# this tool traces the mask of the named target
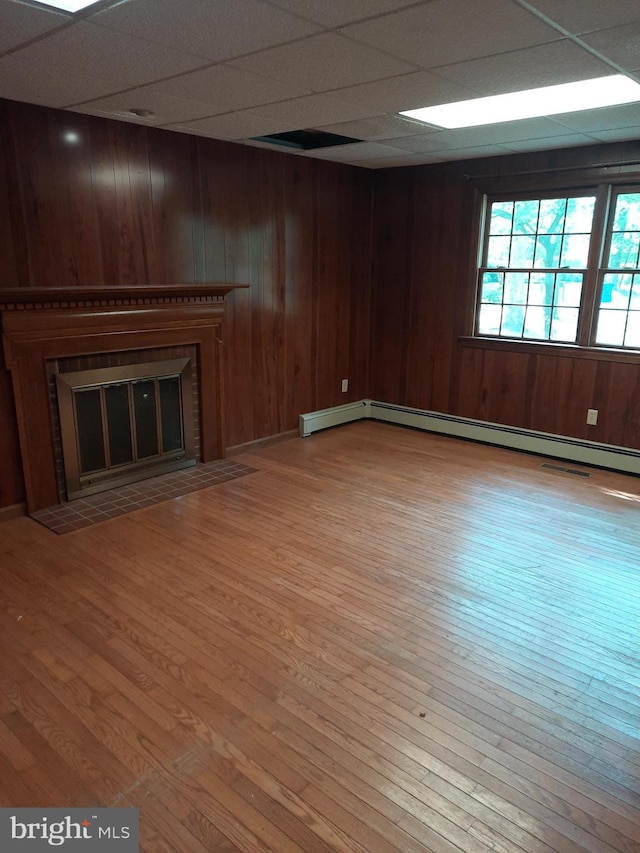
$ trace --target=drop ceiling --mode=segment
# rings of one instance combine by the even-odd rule
[[[439,130],[397,116],[400,110],[621,73],[640,81],[640,2],[632,0],[379,0],[103,0],[76,16],[23,0],[0,0],[0,97],[250,145],[270,147],[251,138],[311,127],[362,140],[356,144],[291,153],[372,168],[422,164],[571,146],[640,139],[640,103],[466,129]],[[135,116],[130,110],[152,111],[152,115]]]

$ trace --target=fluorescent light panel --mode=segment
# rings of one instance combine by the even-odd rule
[[[622,75],[613,75],[605,77],[486,97],[400,112],[400,114],[429,124],[447,128],[469,127],[586,110],[640,101],[640,84]]]
[[[74,13],[95,4],[100,0],[37,0],[40,4],[49,6],[64,11]]]

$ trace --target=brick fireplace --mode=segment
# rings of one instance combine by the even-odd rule
[[[57,414],[51,391],[56,376],[79,366],[142,363],[182,355],[194,365],[197,404],[193,408],[199,460],[207,462],[224,457],[224,386],[222,364],[222,330],[225,296],[235,285],[187,285],[52,289],[2,291],[0,295],[5,359],[12,378],[23,463],[28,512],[33,512],[56,505],[63,500],[60,471],[60,433],[56,423]]]

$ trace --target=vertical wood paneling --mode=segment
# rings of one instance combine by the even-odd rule
[[[461,415],[486,420],[490,420],[513,426],[522,427],[527,426],[527,400],[530,389],[528,381],[531,355],[527,354],[513,354],[513,358],[506,361],[501,358],[501,354],[490,350],[472,351],[471,359],[467,354],[464,363],[467,368],[471,364],[471,369],[464,370],[459,385]]]
[[[120,279],[128,283],[140,283],[145,281],[145,262],[147,258],[148,243],[144,238],[151,240],[151,235],[144,235],[141,213],[144,208],[144,195],[149,189],[144,173],[135,159],[136,153],[132,148],[131,134],[134,128],[125,124],[122,129],[112,127],[111,137],[116,205],[116,214],[119,266],[118,273]]]
[[[594,380],[593,401],[591,408],[597,408],[601,414],[598,425],[594,427],[588,427],[589,432],[588,437],[597,440],[603,433],[610,437],[611,443],[623,446],[637,446],[640,433],[640,370],[637,365],[610,362],[598,364]]]
[[[358,400],[370,396],[370,334],[372,293],[370,283],[372,259],[372,187],[369,172],[360,169],[353,174],[355,201],[353,209],[355,216],[351,238],[354,244],[362,247],[361,251],[352,254],[351,303],[349,366],[349,389],[348,400]]]
[[[39,226],[39,233],[29,236],[37,239],[54,237],[52,249],[56,252],[56,266],[47,272],[49,276],[55,267],[62,271],[69,283],[76,286],[87,280],[96,280],[99,271],[96,267],[93,248],[98,242],[98,225],[94,207],[91,201],[91,147],[88,143],[85,123],[80,116],[70,115],[64,118],[49,113],[46,131],[41,140],[43,161],[50,172],[51,185],[46,201],[48,214],[55,222],[55,233],[51,222],[43,219]],[[31,242],[31,251],[38,251]]]
[[[404,359],[407,367],[403,372],[403,395],[408,405],[441,411],[448,410],[451,394],[454,336],[450,327],[441,321],[442,315],[449,316],[456,330],[460,295],[454,283],[464,279],[467,272],[467,257],[459,250],[450,254],[436,248],[460,244],[460,230],[465,200],[461,193],[447,194],[447,205],[442,204],[442,189],[418,184],[412,193],[411,228],[407,261],[409,278],[409,296],[405,309],[406,342]],[[429,351],[425,354],[425,340],[429,341]]]
[[[10,133],[5,145],[5,168],[2,180],[8,184],[4,197],[10,200],[15,252],[20,253],[17,274],[2,285],[51,286],[55,285],[166,283],[195,280],[196,257],[203,249],[194,245],[201,221],[199,199],[193,173],[192,140],[184,136],[16,103],[4,106]]]
[[[13,161],[12,136],[8,131],[10,119],[7,102],[0,99],[0,125],[5,130],[0,135],[0,198],[2,202],[0,206],[0,282],[20,282],[19,271],[16,258],[19,248],[22,243],[19,239],[20,233],[15,233],[20,219],[19,212],[16,208],[17,202],[17,176],[8,169],[7,164]]]
[[[392,171],[377,176],[374,209],[373,252],[372,264],[374,285],[373,289],[372,344],[371,368],[372,372],[372,397],[386,402],[403,403],[401,392],[404,368],[402,356],[405,351],[406,319],[404,307],[408,294],[410,245],[409,234],[411,205],[414,188],[405,169],[397,177]]]
[[[153,213],[152,224],[154,236],[156,272],[158,280],[167,283],[199,281],[207,280],[204,267],[204,234],[200,192],[201,188],[197,167],[197,138],[176,134],[152,132],[148,147],[152,209]]]
[[[351,400],[367,394],[369,337],[371,180],[369,174],[356,178],[355,169],[200,139],[198,148],[205,227],[208,277],[249,282],[250,292],[234,294],[227,307],[225,339],[226,343],[227,444],[234,445],[295,428],[299,413],[344,402],[339,380],[350,377],[351,364],[357,372],[351,380]],[[220,272],[220,253],[224,250],[225,268]]]
[[[202,201],[202,222],[205,257],[205,279],[212,281],[232,281],[250,283],[249,243],[250,239],[249,214],[251,207],[248,195],[247,148],[215,143],[200,138],[197,142],[198,183]],[[228,408],[234,415],[227,418],[227,437],[233,435],[232,443],[242,443],[253,439],[253,374],[251,360],[252,292],[242,291],[227,300],[223,352],[225,364],[225,390]]]
[[[474,285],[471,262],[477,235],[478,181],[468,180],[465,173],[485,175],[485,183],[498,180],[501,174],[533,172],[522,179],[532,185],[544,179],[545,169],[628,159],[638,150],[624,144],[424,167],[380,172],[375,175],[375,230],[373,254],[372,396],[384,401],[640,449],[640,363],[619,363],[610,360],[546,352],[514,351],[514,347],[473,348],[460,339],[470,333]],[[598,426],[586,426],[587,408],[597,408],[600,413]],[[585,181],[594,181],[594,174],[585,169]]]
[[[111,140],[111,125],[107,122],[94,124],[91,129],[91,144],[92,150],[91,171],[92,187],[94,187],[94,201],[99,227],[99,257],[101,264],[100,283],[117,280],[121,277],[119,233],[119,216],[116,189],[115,166]]]
[[[284,381],[285,423],[292,423],[299,413],[316,410],[315,383],[308,381],[318,366],[315,357],[315,336],[314,307],[317,294],[317,282],[314,275],[315,263],[315,222],[316,214],[315,195],[316,165],[313,161],[294,157],[285,159],[288,174],[285,186],[284,243],[284,257],[285,303],[284,318],[286,339]]]
[[[50,282],[53,269],[62,272],[63,265],[60,253],[60,229],[64,230],[66,216],[61,203],[59,211],[55,209],[55,182],[46,117],[42,116],[40,122],[35,121],[33,111],[17,105],[11,125],[13,162],[6,163],[9,170],[15,169],[17,181],[16,196],[11,211],[20,218],[16,226],[22,238],[17,263],[26,273],[26,281],[21,273],[21,283],[29,284],[33,281]]]
[[[433,301],[443,297],[437,272],[434,268],[434,255],[430,248],[431,240],[437,238],[442,220],[438,205],[434,205],[431,194],[423,192],[417,187],[411,198],[410,236],[411,240],[407,258],[409,282],[407,298],[405,304],[404,324],[406,329],[404,352],[407,370],[403,371],[402,384],[403,397],[408,401],[407,405],[419,407],[422,400],[429,400],[429,408],[433,408],[434,372],[438,369],[445,352],[439,353],[436,346],[432,347],[430,357],[425,359],[423,337],[434,334],[433,323]],[[425,278],[424,269],[430,269],[432,274]],[[425,238],[424,227],[429,238]]]
[[[225,445],[233,446],[296,428],[299,413],[368,395],[369,362],[371,173],[344,166],[19,103],[0,101],[5,132],[0,153],[1,287],[148,284],[215,281],[250,284],[250,290],[234,292],[228,299],[222,353],[227,406]],[[0,506],[18,502],[22,495],[15,459],[16,431],[8,382],[0,381],[0,460],[3,482]],[[350,378],[350,395],[341,395],[340,379]],[[70,130],[78,135],[74,145],[64,139]]]
[[[6,370],[3,353],[0,349],[0,507],[21,503],[24,499],[24,487],[16,416],[10,372]]]
[[[250,233],[250,282],[258,297],[253,307],[254,321],[252,325],[252,374],[254,379],[253,398],[256,404],[253,408],[253,430],[255,434],[270,435],[283,431],[279,424],[279,402],[283,394],[283,373],[281,368],[284,356],[279,315],[282,309],[283,299],[284,272],[282,268],[282,211],[278,201],[282,188],[282,158],[273,156],[268,152],[258,151],[257,156],[263,167],[259,170],[263,180],[255,180],[256,174],[251,170],[250,186],[253,190],[250,195],[252,226]]]
[[[457,386],[458,397],[454,401],[452,408],[457,414],[466,417],[472,417],[483,420],[487,419],[486,390],[483,385],[483,378],[485,374],[485,361],[488,351],[481,349],[463,348],[460,354],[460,366],[458,374],[459,382]]]
[[[339,400],[340,389],[336,388],[346,369],[343,337],[342,310],[349,311],[350,291],[342,287],[344,267],[339,269],[340,263],[348,265],[348,259],[344,257],[340,238],[345,228],[345,220],[349,218],[350,199],[338,195],[336,185],[326,169],[327,164],[318,162],[317,201],[318,213],[316,227],[318,238],[318,251],[316,255],[316,268],[318,297],[316,301],[317,361],[330,365],[331,369],[327,373],[316,371],[316,407],[320,409],[336,404]],[[333,243],[334,252],[325,251]]]
[[[349,379],[350,341],[352,303],[357,301],[357,280],[352,249],[354,234],[360,213],[357,208],[356,193],[353,180],[353,170],[346,168],[335,169],[333,164],[321,161],[317,163],[318,175],[317,185],[318,213],[316,226],[317,252],[317,364],[325,364],[329,369],[316,372],[316,408],[324,408],[345,402],[341,387],[341,379]]]

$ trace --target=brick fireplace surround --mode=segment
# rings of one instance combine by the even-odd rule
[[[24,474],[28,513],[32,513],[58,504],[60,500],[56,471],[55,442],[49,395],[49,379],[53,361],[74,357],[174,347],[196,347],[199,379],[200,450],[202,462],[224,458],[224,388],[222,362],[222,329],[225,295],[235,288],[247,285],[201,284],[197,285],[130,286],[121,287],[5,290],[0,293],[4,354],[12,378]]]

